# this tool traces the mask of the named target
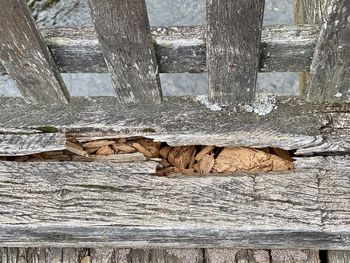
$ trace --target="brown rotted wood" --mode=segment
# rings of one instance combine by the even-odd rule
[[[325,23],[322,28],[311,67],[310,74],[310,82],[306,94],[309,100],[322,102],[325,101],[337,102],[350,100],[350,88],[349,84],[350,80],[350,19],[350,2],[347,0],[334,0],[329,7]]]
[[[160,86],[157,63],[153,44],[150,32],[145,0],[134,1],[124,0],[119,1],[111,0],[102,1],[98,0],[88,0],[92,16],[107,66],[116,90],[119,101],[125,103],[157,103],[161,101],[162,94]]]
[[[209,81],[209,97],[211,102],[222,104],[230,104],[247,103],[252,102],[255,96],[257,74],[259,66],[260,45],[264,5],[264,0],[239,0],[234,1],[228,0],[207,0],[207,61]]]
[[[350,251],[328,251],[328,263],[349,263],[350,261]]]
[[[322,24],[323,20],[324,20],[326,11],[331,1],[332,0],[294,0],[294,14],[295,24],[299,25],[306,24]],[[305,94],[310,76],[309,72],[303,72],[298,75],[300,76],[299,81],[299,87],[300,95],[305,95]],[[310,54],[305,54],[305,57],[309,56],[310,60],[310,66],[314,53]]]
[[[0,59],[7,72],[15,82],[22,94],[26,102],[32,103],[49,104],[58,104],[67,103],[69,99],[69,94],[47,47],[39,33],[25,1],[21,0],[9,0],[7,1],[0,1]]]

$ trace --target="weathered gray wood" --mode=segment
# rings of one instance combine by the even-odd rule
[[[350,104],[338,105],[319,104],[307,102],[297,98],[280,98],[273,105],[278,108],[267,115],[263,116],[247,112],[243,109],[232,107],[226,107],[219,111],[213,111],[192,98],[174,97],[165,98],[164,103],[157,105],[138,105],[128,106],[118,105],[113,97],[97,98],[92,99],[80,98],[73,98],[72,103],[66,106],[54,106],[50,107],[23,105],[20,98],[0,99],[0,132],[5,134],[9,132],[40,128],[55,129],[59,132],[65,132],[69,135],[100,137],[119,137],[142,136],[160,141],[167,142],[171,145],[202,145],[235,146],[243,145],[258,148],[267,146],[308,151],[309,153],[318,152],[349,152]],[[327,137],[330,133],[332,137]]]
[[[28,155],[38,153],[46,151],[50,151],[65,150],[65,144],[66,140],[64,134],[56,133],[46,133],[42,134],[30,134],[26,135],[10,134],[0,134],[0,156],[5,156]]]
[[[323,169],[296,170],[286,173],[272,173],[261,175],[251,175],[199,177],[160,177],[144,174],[135,174],[114,164],[66,163],[30,163],[0,162],[0,212],[0,243],[4,246],[14,246],[113,247],[170,247],[174,248],[211,247],[290,248],[349,249],[350,196],[349,171],[346,163],[338,166],[336,171],[325,165]]]
[[[332,0],[294,0],[294,13],[295,23],[299,25],[304,24],[322,24],[323,20],[324,20],[326,11],[331,1]],[[299,81],[299,87],[300,95],[305,95],[305,94],[310,76],[308,72],[303,72],[298,76],[300,76]],[[314,54],[308,55],[310,54],[304,54],[312,59]]]
[[[265,27],[262,33],[260,63],[259,71],[264,72],[273,72],[277,71],[288,72],[309,71],[317,38],[319,34],[319,26],[306,25],[298,26],[275,25]],[[200,26],[194,27],[167,27],[151,28],[160,73],[177,73],[186,72],[197,73],[206,72],[206,49],[205,32],[204,28]],[[58,67],[61,72],[89,72],[104,73],[108,71],[103,57],[101,48],[93,27],[85,27],[83,28],[51,28],[43,29],[41,32],[51,52]],[[0,74],[6,72],[0,62]]]
[[[26,101],[32,103],[48,104],[57,103],[67,103],[69,99],[69,94],[59,73],[56,67],[49,51],[38,31],[25,1],[21,0],[0,1],[0,59],[4,67],[16,84]]]
[[[307,99],[315,101],[329,101],[333,102],[346,101],[350,101],[350,89],[349,85],[350,79],[350,22],[350,2],[347,0],[334,0],[328,8],[329,12],[320,34],[310,72],[311,76],[310,83],[307,90]]]
[[[271,253],[271,262],[269,263],[320,263],[319,255],[319,251],[313,250],[272,250]]]
[[[207,263],[270,263],[270,258],[269,251],[265,250],[254,250],[234,249],[206,249],[206,257]]]
[[[328,251],[328,263],[346,263],[350,262],[350,251]]]
[[[226,104],[251,103],[254,99],[255,95],[257,74],[259,66],[260,43],[265,0],[243,0],[239,1],[223,0],[207,0],[207,27],[206,31],[207,41],[207,59],[209,90],[209,98],[212,103]]]
[[[91,13],[99,40],[101,44],[105,60],[115,87],[119,101],[126,103],[157,103],[161,101],[162,93],[158,72],[158,68],[151,36],[150,31],[145,0],[132,1],[124,0],[119,1],[111,0],[100,1],[98,0],[87,0],[91,9]]]

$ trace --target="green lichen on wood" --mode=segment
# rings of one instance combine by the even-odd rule
[[[58,129],[56,127],[50,126],[43,126],[41,127],[37,127],[36,130],[41,131],[43,133],[54,133],[58,132]]]

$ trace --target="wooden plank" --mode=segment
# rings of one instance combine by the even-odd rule
[[[310,72],[311,76],[309,85],[307,91],[307,98],[310,100],[322,102],[324,101],[337,102],[350,100],[350,90],[349,86],[350,76],[350,26],[349,22],[350,12],[350,2],[346,0],[335,0],[328,9],[329,11],[325,22],[321,30]]]
[[[311,25],[296,26],[280,25],[268,26],[264,28],[262,34],[259,71],[264,72],[290,72],[309,71],[316,43],[319,33],[320,27]],[[206,52],[205,29],[201,26],[194,26],[192,27],[165,27],[151,28],[160,73],[181,73],[185,72],[196,73],[206,72]],[[41,32],[51,52],[58,67],[61,72],[80,72],[84,73],[88,72],[105,73],[108,71],[96,33],[92,27],[74,28],[55,28],[45,28]],[[0,63],[0,74],[7,72]]]
[[[56,103],[58,104],[67,103],[69,99],[69,94],[59,73],[48,49],[38,31],[25,1],[19,0],[0,1],[0,36],[1,40],[0,45],[1,49],[0,58],[4,67],[16,84],[26,101],[31,103],[50,104]]]
[[[272,250],[271,253],[271,263],[318,263],[320,262],[319,255],[319,251],[313,250],[294,250],[288,249],[290,250]]]
[[[207,263],[270,263],[270,258],[269,251],[265,250],[254,250],[234,249],[206,249],[206,257]]]
[[[73,98],[72,103],[66,106],[53,106],[49,107],[39,106],[22,105],[20,98],[0,99],[0,132],[5,134],[28,129],[35,130],[44,127],[55,129],[59,132],[65,132],[69,135],[95,137],[120,137],[143,136],[167,143],[171,145],[194,145],[243,146],[260,148],[267,147],[277,147],[290,150],[297,149],[303,154],[317,152],[349,153],[350,147],[349,141],[350,119],[350,104],[334,105],[311,103],[298,98],[287,97],[277,99],[275,103],[262,104],[262,107],[278,108],[270,113],[262,116],[248,112],[244,109],[233,107],[226,107],[219,111],[214,111],[193,98],[175,97],[167,97],[161,105],[118,105],[113,97],[95,98],[91,99],[81,98]]]
[[[149,27],[146,5],[144,0],[136,1],[131,2],[127,0],[118,1],[110,0],[101,1],[97,0],[87,0],[91,9],[91,13],[103,52],[106,63],[116,90],[119,101],[125,103],[157,103],[161,101],[162,94],[158,72],[158,68]]]
[[[328,263],[346,263],[350,262],[350,251],[328,251]]]
[[[9,156],[28,155],[48,151],[56,151],[65,149],[65,144],[66,140],[64,134],[56,133],[45,133],[43,134],[29,134],[25,135],[13,134],[0,134],[0,156]]]
[[[223,0],[207,0],[207,28],[206,32],[207,40],[207,59],[209,90],[209,98],[212,103],[225,104],[230,104],[249,103],[253,101],[255,96],[257,74],[259,65],[260,43],[265,0],[243,0],[239,1]]]
[[[323,20],[324,20],[326,11],[331,1],[332,0],[294,0],[294,13],[295,23],[299,25],[304,24],[322,24]],[[299,87],[300,95],[305,95],[305,94],[310,76],[308,72],[303,72],[299,74]],[[310,55],[306,55],[310,58],[313,58],[314,53]]]
[[[86,163],[28,163],[0,162],[0,208],[3,212],[0,216],[0,241],[3,246],[27,246],[88,247],[130,247],[146,249],[150,247],[179,248],[214,247],[239,247],[283,249],[293,247],[297,249],[317,247],[321,249],[349,249],[350,195],[348,160],[334,168],[324,165],[323,169],[314,169],[296,170],[286,173],[272,173],[257,175],[194,177],[159,177],[141,173],[137,171],[150,172],[135,165],[131,169],[112,164]]]

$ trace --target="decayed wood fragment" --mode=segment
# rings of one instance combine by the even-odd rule
[[[112,144],[111,147],[116,151],[121,151],[125,153],[132,153],[136,152],[136,149],[124,143],[118,143],[116,144]]]
[[[256,172],[279,171],[283,171],[293,169],[293,163],[274,155],[268,154],[262,151],[241,147],[237,147],[235,148],[224,148],[215,160],[214,170],[221,173],[226,172],[232,172],[247,171]]]
[[[168,160],[171,164],[180,169],[184,169],[187,168],[191,161],[191,158],[195,150],[195,146],[184,146],[182,147],[175,147],[170,151],[168,156]]]
[[[214,166],[215,162],[215,160],[213,154],[207,154],[200,160],[199,165],[199,173],[202,174],[209,174]]]
[[[100,140],[96,141],[89,142],[82,144],[82,147],[86,149],[95,148],[99,148],[104,146],[108,146],[116,143],[114,142],[116,141],[108,140]]]
[[[99,148],[96,153],[96,155],[110,155],[114,154],[113,148],[112,150],[109,146],[104,146],[100,148]]]
[[[210,146],[206,146],[201,149],[201,151],[198,151],[200,152],[196,155],[195,160],[198,161],[202,160],[202,158],[215,149],[215,146],[211,145]]]
[[[88,157],[89,156],[88,152],[87,152],[79,145],[75,143],[68,141],[67,140],[65,147],[67,150],[71,152],[84,157]]]
[[[150,152],[143,146],[139,143],[132,143],[132,146],[137,150],[142,153],[145,157],[149,158],[153,158],[151,157],[153,156],[151,152]]]

